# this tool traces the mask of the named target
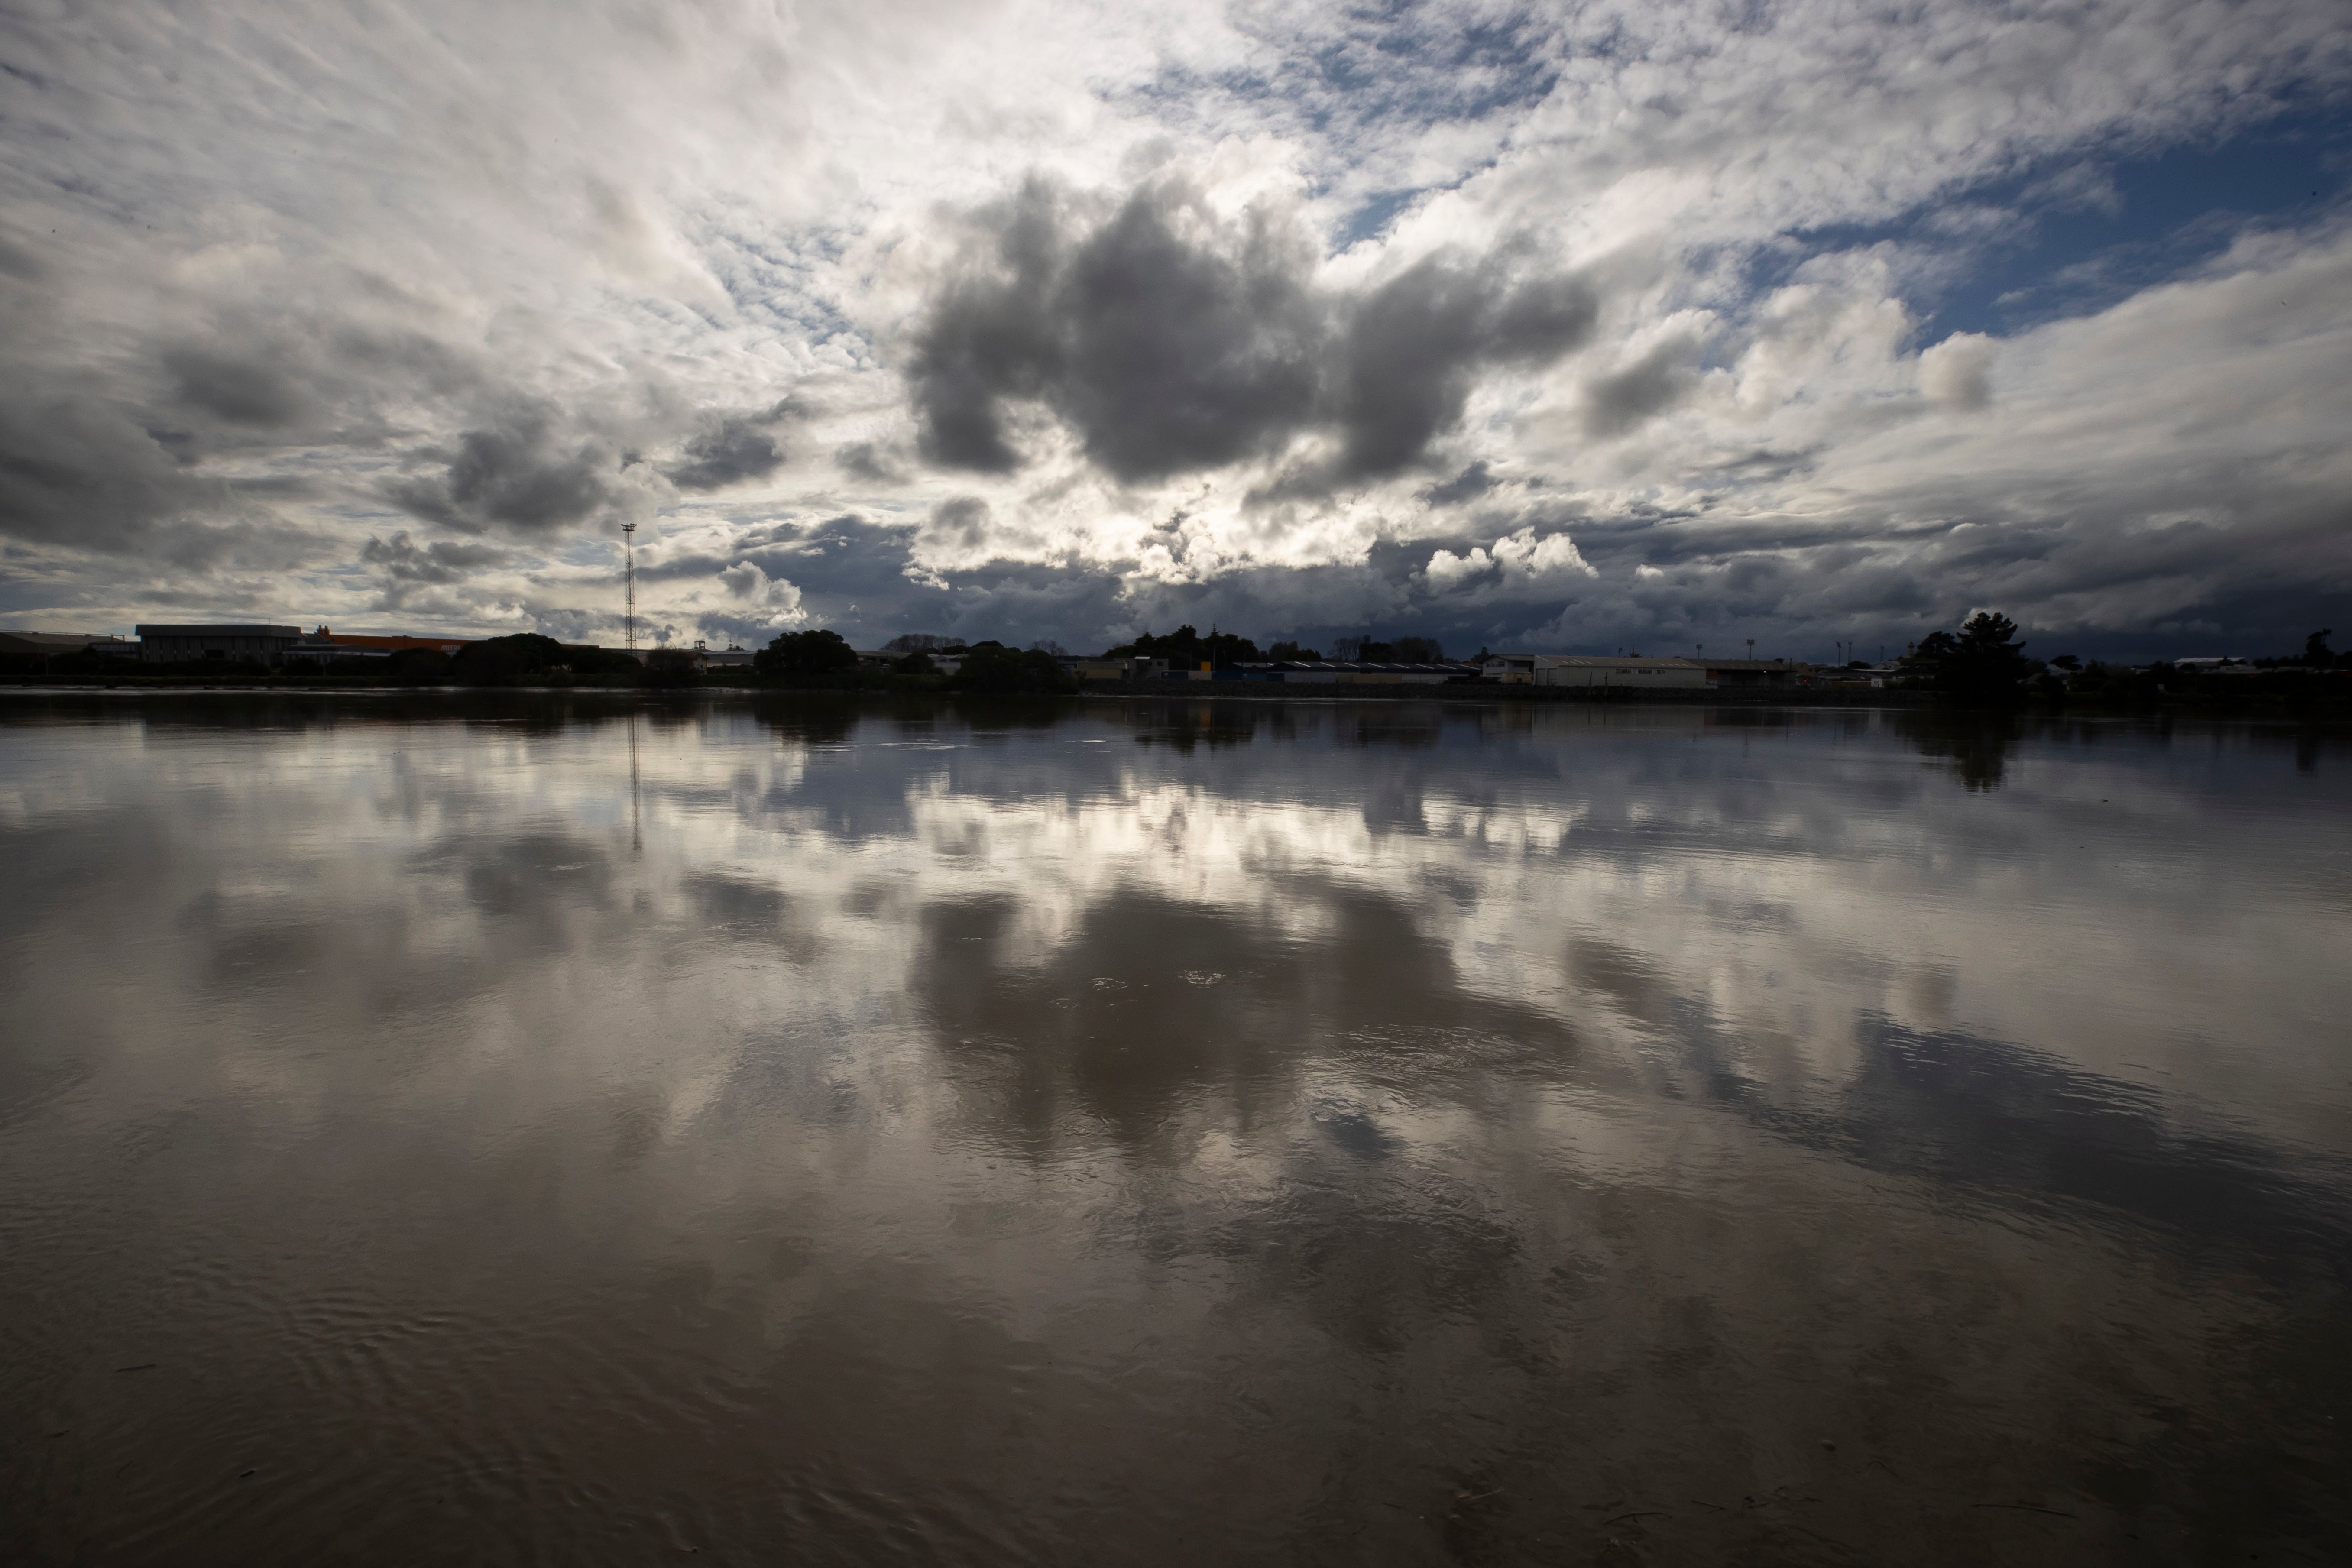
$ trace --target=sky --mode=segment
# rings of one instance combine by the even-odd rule
[[[2352,615],[2352,26],[2335,0],[2057,0],[2042,4],[144,4],[55,0],[0,13],[0,626],[74,632],[203,618],[622,643],[622,525],[634,522],[643,637],[725,647],[825,626],[866,647],[909,631],[1090,650],[1183,624],[1315,644],[1346,634],[1434,636],[1447,649],[1877,657],[1984,608],[2012,616],[2034,654],[2121,658],[2286,652]]]

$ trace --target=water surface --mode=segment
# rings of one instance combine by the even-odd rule
[[[541,697],[260,699],[0,701],[0,1556],[11,1561],[1090,1563],[2032,1563],[2340,1560],[2351,1551],[2352,757],[2341,731],[2058,721],[1989,725],[1913,713],[1209,702],[892,708]]]

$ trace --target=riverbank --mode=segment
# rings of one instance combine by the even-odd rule
[[[1266,700],[1418,700],[1594,705],[1849,707],[1921,707],[1933,705],[1933,694],[1922,690],[1854,686],[1793,688],[1734,687],[1643,689],[1592,687],[1545,687],[1500,683],[1415,684],[1165,679],[1087,685],[1086,695]]]
[[[1695,707],[1759,709],[1880,709],[2056,713],[2116,717],[2170,714],[2306,721],[2352,719],[2352,681],[2261,680],[2193,678],[2179,688],[2102,691],[2095,696],[2037,694],[2008,709],[1976,710],[1925,689],[1842,684],[1803,687],[1727,687],[1679,689],[1561,688],[1486,683],[1413,684],[1172,679],[1087,682],[1074,691],[1049,693],[968,692],[941,677],[860,674],[794,686],[770,684],[752,679],[699,679],[680,685],[560,679],[510,686],[403,685],[356,678],[257,676],[241,679],[178,676],[0,679],[0,693],[163,695],[205,693],[466,698],[500,692],[572,693],[606,697],[715,695],[870,698],[966,697],[999,702],[1008,698],[1173,699],[1223,702],[1428,702],[1509,706]]]

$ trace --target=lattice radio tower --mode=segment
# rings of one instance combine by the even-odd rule
[[[634,533],[638,524],[631,520],[621,524],[625,539],[625,635],[626,650],[634,655],[637,647],[635,610],[634,551]]]

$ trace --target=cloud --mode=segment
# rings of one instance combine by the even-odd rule
[[[197,349],[181,348],[166,352],[163,362],[176,382],[176,394],[182,402],[222,420],[239,425],[271,427],[299,424],[310,410],[299,387],[277,366]]]
[[[1460,420],[1474,374],[1490,365],[1544,364],[1582,343],[1592,330],[1599,307],[1591,288],[1579,279],[1547,275],[1513,280],[1499,259],[1470,267],[1440,256],[1423,260],[1352,304],[1341,345],[1334,413],[1343,433],[1341,468],[1349,476],[1388,475],[1416,462],[1433,437]]]
[[[474,541],[437,541],[420,548],[405,531],[395,532],[388,542],[371,536],[360,552],[361,563],[378,568],[388,578],[418,584],[445,584],[461,582],[484,569],[503,564],[511,558],[509,552]]]
[[[1920,389],[1930,400],[1958,411],[1984,409],[1991,401],[1990,373],[1998,347],[1992,339],[1982,333],[1958,332],[1927,349],[1920,357]]]
[[[1087,458],[1127,483],[1201,471],[1276,451],[1307,429],[1327,426],[1339,436],[1338,474],[1349,478],[1391,474],[1417,461],[1433,438],[1460,421],[1473,376],[1489,365],[1541,365],[1580,344],[1593,329],[1598,302],[1587,283],[1554,275],[1514,277],[1505,260],[1433,256],[1355,295],[1318,285],[1316,247],[1294,216],[1253,209],[1237,219],[1223,219],[1193,184],[1165,174],[1141,186],[1095,222],[1088,203],[1039,178],[971,216],[975,240],[939,287],[915,339],[908,373],[925,456],[945,467],[1006,474],[1024,465],[1010,426],[1012,405],[1038,405],[1076,433]]]
[[[1297,226],[1259,215],[1224,223],[1184,181],[1166,177],[1143,186],[1090,229],[1065,194],[1040,178],[971,216],[980,242],[940,288],[916,341],[909,372],[927,457],[947,467],[1006,473],[1022,462],[1005,426],[1003,403],[1039,401],[1078,432],[1087,455],[1123,480],[1145,479],[1226,463],[1275,444],[1309,417],[1317,393],[1316,356],[1325,328],[1308,281],[1314,250]]]
[[[1421,498],[1434,508],[1459,505],[1475,499],[1492,489],[1496,482],[1492,476],[1490,460],[1482,458],[1467,466],[1452,479],[1422,490]]]
[[[1491,550],[1473,546],[1462,556],[1444,548],[1433,553],[1423,574],[1431,589],[1442,595],[1474,583],[1513,595],[1554,587],[1568,575],[1598,576],[1566,531],[1540,534],[1531,526],[1496,540]]]
[[[839,468],[854,477],[870,483],[892,486],[905,484],[908,477],[903,466],[879,444],[872,441],[860,441],[845,445],[836,450],[835,459]]]
[[[1586,384],[1584,426],[1592,436],[1605,437],[1622,435],[1673,405],[1696,384],[1696,374],[1688,362],[1692,346],[1685,341],[1670,338],[1615,372],[1594,378]]]
[[[157,437],[99,396],[69,383],[41,394],[24,384],[0,394],[0,528],[15,536],[106,552],[126,549],[143,539],[153,523],[194,509],[204,501],[196,478],[184,470]]]
[[[776,612],[762,624],[774,625],[796,624],[805,618],[801,609],[803,595],[801,589],[787,578],[770,578],[760,564],[744,560],[717,574],[730,598],[748,605]]]
[[[805,616],[872,642],[916,627],[1085,646],[1191,618],[1260,632],[1419,631],[1454,642],[1583,647],[1749,637],[1790,654],[1918,630],[1984,603],[2084,653],[2262,650],[2352,617],[2340,430],[2352,420],[2352,245],[2335,85],[2352,74],[2352,36],[2323,0],[2094,0],[2034,16],[1951,0],[1922,20],[1776,3],[1745,22],[1695,5],[1490,13],[1463,6],[951,8],[909,0],[793,11],[720,0],[649,30],[637,5],[583,0],[553,31],[526,12],[417,0],[403,30],[283,0],[225,12],[89,8],[77,26],[25,32],[0,86],[19,179],[0,237],[0,619],[35,627],[251,612],[336,621],[394,600],[413,630],[612,627],[620,609],[619,521],[639,522],[640,606],[656,625],[763,624],[786,582]],[[2168,158],[2186,147],[2273,172],[2202,204]]]
[[[784,411],[780,407],[762,414],[707,416],[703,427],[686,443],[682,459],[663,470],[667,478],[680,489],[706,491],[770,476],[782,464],[785,454],[769,429]]]
[[[594,437],[567,438],[559,431],[556,412],[542,403],[509,407],[497,423],[462,432],[442,474],[398,480],[385,487],[388,499],[422,519],[453,528],[479,531],[496,527],[543,532],[582,521],[615,502],[621,465],[608,445]]]

